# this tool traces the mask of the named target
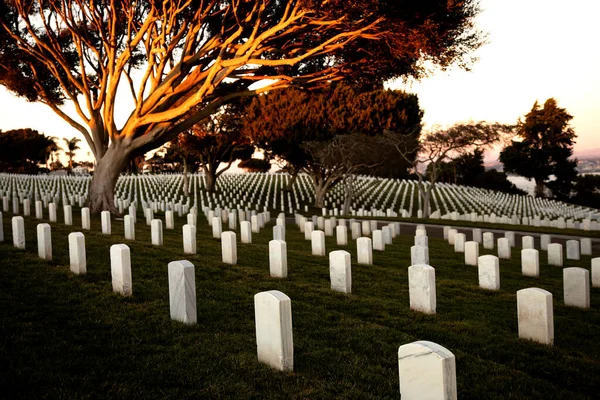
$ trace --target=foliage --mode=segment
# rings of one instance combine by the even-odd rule
[[[578,175],[575,182],[574,189],[575,195],[571,197],[568,201],[577,204],[589,207],[599,208],[600,202],[600,175],[592,175],[586,174],[584,175]]]
[[[544,187],[552,174],[557,179],[547,186],[552,189],[554,196],[565,198],[570,195],[572,184],[576,177],[576,160],[571,159],[573,152],[573,146],[576,135],[569,123],[573,117],[563,108],[558,107],[556,100],[549,98],[541,108],[536,100],[530,112],[525,116],[525,120],[520,120],[517,125],[517,138],[501,152],[500,159],[506,172],[513,173],[528,178],[533,178],[536,183],[536,196],[544,196]]]
[[[70,139],[65,138],[63,139],[67,147],[65,154],[69,157],[69,171],[72,171],[73,167],[73,158],[75,155],[75,151],[79,149],[81,149],[80,148],[78,144],[82,140],[76,137],[74,137]]]
[[[98,162],[90,190],[90,207],[93,212],[109,209],[116,213],[112,198],[117,178],[129,159],[161,146],[213,114],[231,100],[290,86],[319,87],[344,78],[365,85],[378,85],[394,76],[421,76],[423,59],[442,67],[451,65],[470,66],[472,51],[482,44],[485,38],[474,26],[474,17],[479,13],[476,0],[455,1],[383,2],[376,0],[285,0],[201,1],[191,0],[155,1],[83,1],[1,0],[0,5],[0,84],[19,96],[45,104],[82,134]],[[133,108],[123,125],[117,124],[115,114],[120,101],[132,101]],[[58,107],[66,102],[73,103],[74,115]],[[260,81],[266,85],[252,85]]]
[[[238,165],[239,168],[243,169],[248,172],[268,172],[271,168],[271,163],[266,159],[249,158],[240,162]]]
[[[0,170],[9,172],[26,173],[36,173],[39,169],[38,164],[46,164],[49,152],[53,149],[57,148],[56,142],[51,138],[47,137],[35,130],[27,128],[5,131],[0,131]]]

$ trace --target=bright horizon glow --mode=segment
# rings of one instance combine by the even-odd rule
[[[600,11],[600,2],[592,0],[574,0],[568,3],[554,0],[503,1],[481,0],[482,12],[477,20],[478,26],[489,33],[489,41],[476,54],[479,59],[470,72],[454,68],[445,72],[437,71],[430,77],[419,82],[391,83],[390,88],[406,90],[418,94],[421,108],[425,110],[424,121],[426,129],[436,125],[447,126],[458,122],[483,121],[513,124],[521,117],[530,111],[536,99],[541,105],[550,97],[556,98],[559,107],[564,108],[574,117],[571,124],[577,135],[574,151],[580,154],[594,149],[600,156],[600,54],[597,50],[600,37],[600,26],[596,21]]]
[[[600,2],[595,0],[574,0],[568,3],[551,0],[506,1],[481,0],[482,13],[477,19],[478,26],[489,34],[489,42],[476,53],[479,59],[470,72],[452,68],[445,72],[439,71],[419,82],[391,83],[390,88],[406,90],[418,94],[421,107],[425,111],[424,120],[426,128],[438,125],[445,126],[459,122],[480,121],[514,123],[531,109],[536,100],[543,104],[546,99],[552,97],[575,118],[570,122],[577,135],[575,151],[580,154],[594,149],[600,156],[600,73],[600,52],[596,51],[600,37],[600,24],[595,23],[600,11]],[[16,97],[0,86],[0,130],[31,128],[47,135],[62,138],[80,137],[82,149],[77,152],[76,161],[92,160],[91,152],[81,134],[60,118],[46,106]],[[127,116],[130,111],[126,106],[129,99],[120,100],[118,120]],[[498,154],[487,155],[487,160],[494,160]],[[67,101],[65,110],[73,110]],[[65,163],[66,157],[61,152],[61,160]]]

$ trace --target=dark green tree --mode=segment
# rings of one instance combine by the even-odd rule
[[[266,159],[250,158],[240,162],[238,165],[239,168],[243,169],[248,172],[268,172],[271,168],[271,163]]]
[[[402,92],[380,89],[364,91],[356,86],[345,84],[335,84],[323,90],[305,91],[293,89],[271,93],[255,98],[247,109],[247,120],[245,128],[254,144],[265,151],[268,157],[281,161],[293,177],[300,171],[304,171],[312,177],[315,189],[315,206],[321,207],[325,193],[340,181],[334,169],[330,168],[331,163],[314,162],[315,144],[311,145],[313,151],[307,151],[306,142],[330,142],[335,136],[355,134],[369,136],[382,135],[384,130],[393,130],[402,134],[412,134],[412,145],[417,146],[423,112],[419,107],[417,95]],[[361,173],[367,171],[390,177],[406,176],[409,163],[397,154],[391,146],[379,149],[378,156],[387,162],[386,167],[375,170],[365,165],[363,170],[353,167],[353,173]],[[294,177],[288,185],[288,189],[293,185]]]
[[[47,160],[48,149],[56,145],[53,139],[45,136],[36,130],[28,128],[5,131],[0,131],[0,170],[8,172],[21,173],[34,173],[38,172],[39,168],[38,164],[45,164]]]
[[[557,178],[549,185],[555,196],[569,196],[576,173],[576,160],[571,159],[573,152],[573,146],[576,136],[574,131],[568,124],[573,117],[563,108],[558,107],[556,100],[550,97],[541,108],[537,100],[530,112],[526,115],[524,120],[520,120],[517,125],[517,138],[508,146],[504,148],[500,155],[500,160],[504,165],[504,171],[535,180],[535,197],[543,196],[546,185],[552,174]]]

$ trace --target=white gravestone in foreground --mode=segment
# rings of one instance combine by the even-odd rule
[[[293,371],[293,343],[292,324],[291,301],[289,297],[280,291],[273,290],[259,293],[254,296],[255,314],[255,324],[258,360],[278,370],[285,371]]]
[[[197,248],[196,230],[196,226],[187,224],[182,227],[183,245],[183,250],[185,254],[196,254]]]
[[[14,247],[20,249],[25,249],[25,237],[24,220],[22,216],[16,216],[11,219],[12,224],[13,244]]]
[[[485,255],[478,258],[478,268],[479,284],[480,288],[488,290],[500,290],[500,283],[499,260],[497,256],[491,255]]]
[[[433,267],[423,264],[418,265],[413,265],[408,268],[409,294],[410,302],[410,309],[413,310],[429,314],[436,314],[436,296],[435,271]]]
[[[168,263],[169,300],[170,306],[170,313],[171,319],[182,322],[189,325],[197,323],[196,285],[195,284],[195,269],[193,264],[186,260],[181,260]]]
[[[342,250],[337,251],[333,251],[329,253],[330,276],[331,286],[332,290],[348,294],[351,293],[352,280],[351,277],[351,254]]]
[[[579,260],[580,258],[580,250],[579,245],[580,245],[579,241],[575,240],[568,240],[566,243],[566,258],[572,260]]]
[[[271,277],[282,278],[287,278],[287,245],[285,241],[274,239],[269,242],[269,253],[270,275]]]
[[[235,232],[229,231],[221,233],[222,258],[223,263],[234,265],[237,264],[237,249],[236,236]],[[213,226],[214,228],[214,221]]]
[[[511,249],[510,242],[508,238],[498,238],[497,242],[497,246],[498,256],[501,259],[511,259]]]
[[[567,268],[563,269],[564,302],[566,306],[571,306],[585,309],[590,308],[590,278],[588,269],[574,267],[572,268]]]
[[[475,241],[469,241],[464,244],[465,264],[467,265],[476,266],[478,265],[479,251],[479,243]]]
[[[121,294],[125,296],[132,296],[132,276],[131,271],[130,250],[128,246],[124,244],[116,244],[111,246],[110,251],[111,267],[112,283],[113,291]]]
[[[345,226],[341,226],[341,225],[336,227],[336,241],[337,245],[347,245],[348,243],[347,227]]]
[[[85,236],[80,232],[73,232],[68,235],[69,250],[70,262],[70,270],[75,274],[86,274],[86,259]]]
[[[427,341],[417,341],[399,347],[398,354],[400,393],[402,400],[457,400],[457,395],[455,356],[449,350],[435,343]]]
[[[52,250],[51,229],[50,225],[46,223],[42,223],[37,225],[37,232],[38,254],[39,258],[46,260],[52,260]]]
[[[152,245],[158,246],[162,246],[163,244],[163,237],[162,220],[158,219],[153,219],[151,222],[151,241]]]
[[[596,257],[591,260],[591,275],[592,287],[600,287],[600,257]]]
[[[373,265],[372,244],[371,238],[362,237],[357,239],[357,260],[358,264],[369,265]]]
[[[528,288],[517,291],[517,297],[518,319],[518,330],[520,338],[535,341],[544,344],[552,345],[554,341],[554,332],[553,311],[552,294],[545,290],[538,288]]]
[[[248,221],[241,221],[240,223],[241,239],[241,243],[252,243],[252,238],[251,223]]]
[[[107,235],[111,235],[111,216],[109,211],[102,211],[101,214],[101,230],[102,234]]]
[[[319,230],[315,230],[311,232],[311,241],[312,255],[321,256],[326,256],[325,241],[325,235],[323,231]]]
[[[528,248],[521,250],[521,255],[522,273],[524,276],[537,277],[539,276],[539,252],[535,249]]]
[[[549,243],[547,249],[548,264],[554,266],[563,266],[563,248],[562,244],[558,243]]]
[[[483,235],[483,245],[484,249],[487,249],[492,250],[494,247],[494,236],[492,232],[484,232]]]

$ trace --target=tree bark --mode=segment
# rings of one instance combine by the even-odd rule
[[[542,179],[538,179],[540,180],[534,178],[535,182],[535,197],[544,197],[544,191],[545,187],[544,182]]]
[[[187,161],[184,157],[183,160],[183,188],[184,196],[188,197],[189,195],[189,186],[188,167]]]
[[[212,193],[215,191],[216,181],[216,175],[214,171],[208,168],[204,169],[206,181],[206,191]]]
[[[290,180],[288,182],[284,191],[291,192],[293,191],[293,187],[297,179],[299,172],[299,170],[295,168],[294,168],[291,174]]]
[[[317,177],[313,177],[315,190],[315,199],[314,206],[320,208],[322,208],[324,203],[324,199],[326,191],[324,179],[319,176],[315,176]]]
[[[128,150],[120,145],[112,143],[102,158],[98,160],[96,166],[90,187],[88,202],[90,212],[95,214],[104,211],[109,211],[115,215],[119,215],[118,211],[114,203],[114,189],[119,176],[126,165],[128,158]]]

